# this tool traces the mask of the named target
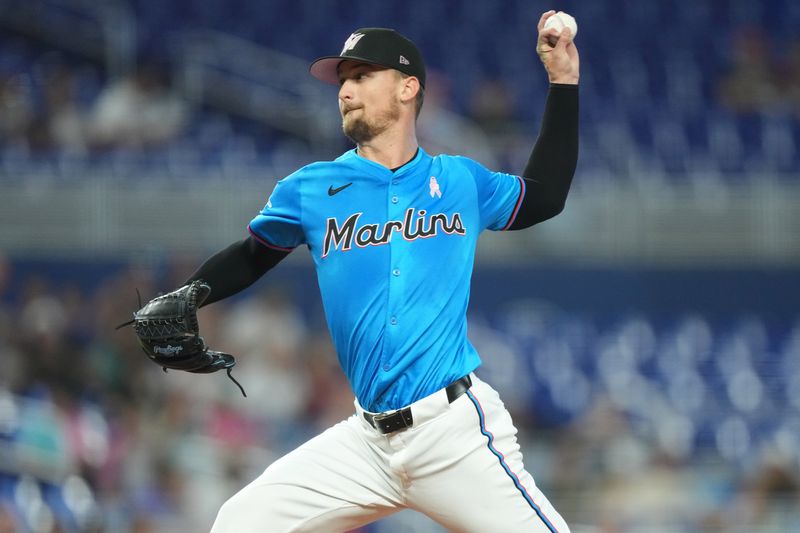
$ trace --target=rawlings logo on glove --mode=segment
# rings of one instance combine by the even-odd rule
[[[155,346],[153,349],[154,352],[163,354],[170,355],[177,353],[183,350],[183,346],[174,346],[168,345],[165,347]]]
[[[151,300],[133,314],[133,319],[117,327],[119,329],[132,324],[141,346],[147,356],[166,371],[170,369],[180,370],[196,373],[210,373],[225,369],[228,376],[239,388],[246,398],[246,393],[240,384],[232,377],[231,372],[236,363],[235,359],[232,355],[208,349],[199,333],[199,326],[196,311],[209,295],[211,290],[209,285],[202,281],[197,280],[174,291],[157,297]]]

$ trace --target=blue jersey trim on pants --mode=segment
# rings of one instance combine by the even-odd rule
[[[552,523],[547,518],[541,510],[535,503],[519,480],[518,476],[510,469],[505,460],[504,455],[495,448],[493,444],[494,438],[493,434],[486,429],[484,413],[480,403],[471,391],[467,391],[466,393],[474,405],[479,416],[481,432],[488,440],[487,445],[489,449],[498,459],[505,472],[513,481],[516,487],[520,492],[528,503],[552,533],[558,533],[558,531]]]

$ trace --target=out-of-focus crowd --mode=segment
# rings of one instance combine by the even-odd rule
[[[731,63],[720,78],[717,87],[716,95],[723,107],[739,114],[758,113],[775,114],[788,113],[800,119],[800,41],[794,40],[780,56],[776,56],[771,48],[774,44],[770,38],[769,29],[752,26],[739,28],[733,36],[731,51]]]
[[[273,459],[352,411],[352,396],[333,356],[326,334],[309,330],[298,309],[278,292],[270,291],[231,305],[219,304],[202,309],[200,315],[205,340],[236,355],[241,363],[234,374],[245,387],[249,398],[242,398],[237,388],[222,375],[165,374],[143,355],[130,328],[116,331],[114,327],[129,317],[136,304],[135,286],[144,296],[158,293],[154,280],[142,270],[125,270],[101,282],[91,294],[74,286],[51,286],[48,281],[6,271],[0,279],[19,288],[18,299],[4,301],[0,315],[0,479],[1,523],[24,522],[35,531],[207,531],[220,504]],[[0,531],[26,531],[5,525]]]
[[[138,153],[167,148],[177,141],[183,151],[226,150],[234,137],[260,154],[291,145],[291,136],[254,117],[244,118],[189,102],[186,88],[175,82],[177,66],[157,56],[142,55],[128,74],[111,78],[102,65],[22,39],[0,39],[0,148],[32,158],[49,154],[84,156],[117,150]],[[740,141],[732,142],[734,152],[762,151],[764,157],[778,151],[791,161],[797,153],[795,132],[800,106],[800,42],[791,39],[782,50],[766,29],[744,25],[731,31],[731,50],[725,60],[691,82],[706,88],[707,96],[689,91],[682,97],[701,107],[701,113],[680,127],[679,139],[688,139],[682,148],[692,153],[710,149],[712,158],[726,158],[714,151],[713,124],[740,119],[746,131],[732,133]],[[476,76],[467,88],[456,85],[453,76],[431,67],[424,110],[418,125],[420,142],[431,153],[465,153],[491,167],[517,172],[523,167],[537,132],[539,106],[537,102],[535,121],[521,111],[534,105],[522,94],[532,90],[490,73]],[[596,93],[602,88],[593,69],[601,66],[587,61],[583,91],[587,107],[581,129],[589,153],[596,142],[591,128],[608,129],[608,125],[595,124],[605,105]],[[615,145],[614,151],[658,149],[659,132],[670,127],[669,116],[655,103],[647,110],[653,123],[642,131],[631,129],[631,146]],[[617,115],[637,115],[633,108],[626,110],[624,99]],[[543,100],[544,93],[537,87],[535,100]],[[655,148],[644,141],[652,135]],[[764,126],[773,123],[782,125],[777,129]],[[584,50],[591,59],[592,49]],[[343,138],[342,148],[350,147]]]
[[[186,103],[171,88],[168,65],[155,61],[145,60],[130,74],[109,82],[99,79],[99,71],[88,62],[79,63],[67,59],[56,53],[43,53],[32,66],[28,65],[25,70],[0,72],[0,144],[23,147],[32,151],[64,150],[75,153],[114,148],[144,149],[164,144],[182,133],[189,120],[190,112]]]
[[[352,395],[338,365],[318,310],[301,308],[286,288],[264,282],[246,292],[246,296],[205,307],[199,312],[203,334],[209,345],[235,354],[240,362],[233,372],[248,392],[246,400],[222,374],[200,375],[161,371],[143,355],[131,330],[114,328],[129,317],[136,303],[135,286],[144,297],[178,286],[191,270],[178,261],[156,278],[156,269],[124,268],[101,280],[90,290],[12,270],[10,261],[0,265],[0,531],[70,532],[85,531],[136,532],[207,531],[220,504],[282,454],[353,412]],[[602,394],[592,398],[586,410],[564,424],[541,423],[536,406],[519,402],[499,378],[497,385],[513,412],[528,468],[577,531],[609,533],[647,531],[717,532],[738,531],[784,532],[800,529],[800,483],[795,465],[767,453],[748,464],[730,464],[712,454],[672,455],[656,444]],[[491,377],[494,358],[503,361],[503,347],[481,326],[470,330]],[[433,525],[390,521],[371,526],[364,531],[440,531]]]
[[[5,147],[31,158],[51,154],[82,156],[118,151],[142,154],[169,147],[172,143],[189,140],[186,150],[198,149],[212,141],[214,150],[221,150],[230,143],[223,138],[239,134],[253,142],[263,142],[271,126],[249,119],[236,119],[223,113],[207,114],[196,105],[190,104],[172,79],[174,66],[160,60],[143,57],[129,75],[108,80],[97,65],[56,52],[39,51],[35,47],[24,55],[30,56],[21,68],[4,71],[0,64],[0,148]],[[419,133],[421,141],[431,153],[469,152],[490,166],[514,157],[522,145],[525,157],[533,140],[533,133],[527,133],[514,117],[514,96],[509,85],[500,79],[488,78],[477,81],[466,115],[453,111],[452,82],[445,75],[433,72],[426,93],[425,112],[420,120]],[[351,147],[342,136],[342,149]]]
[[[353,412],[352,394],[338,366],[320,311],[303,307],[289,290],[267,278],[238,298],[205,307],[199,315],[207,344],[238,356],[234,375],[248,392],[246,400],[222,374],[200,375],[161,371],[144,356],[131,329],[114,330],[136,307],[135,287],[145,299],[177,287],[195,265],[176,260],[167,270],[124,266],[88,288],[61,278],[30,275],[0,257],[0,532],[207,532],[220,504],[282,454]],[[558,352],[519,351],[478,317],[469,331],[485,362],[482,375],[500,391],[513,413],[528,468],[577,533],[678,532],[800,532],[800,464],[769,448],[741,460],[720,457],[718,449],[689,449],[685,440],[693,432],[665,417],[659,435],[630,416],[603,387],[571,388],[562,382],[560,402],[576,408],[565,421],[543,420],[542,409],[526,395],[534,385],[518,383],[526,363],[558,384],[558,371],[571,380],[579,368],[547,362]],[[188,151],[218,153],[237,137],[272,165],[270,149],[282,145],[268,125],[190,105],[170,79],[170,65],[145,59],[128,75],[109,80],[101,65],[23,38],[0,36],[0,165],[12,167],[17,153],[26,161],[52,153],[84,156],[118,150],[148,155],[182,139]],[[543,98],[543,86],[486,72],[460,83],[432,67],[419,126],[421,144],[430,152],[467,153],[491,167],[520,172],[534,141],[538,119],[519,111],[533,107],[531,93]],[[715,69],[681,72],[674,96],[684,98],[686,111],[701,108],[701,124],[718,112],[735,117],[785,117],[757,150],[786,154],[789,170],[796,170],[796,124],[800,107],[800,45],[794,40],[777,54],[768,31],[745,27],[732,34],[730,52]],[[604,111],[616,118],[638,119],[637,102],[665,103],[645,93],[629,98],[619,89],[638,90],[633,73],[647,73],[637,50],[594,51],[588,42],[580,48],[585,63],[582,96],[587,104],[582,141],[582,165],[592,171],[585,146],[600,146],[602,154],[634,154],[647,132],[688,133],[673,126],[671,108],[652,105],[653,123],[631,141],[631,153],[607,127]],[[440,531],[426,521],[390,520],[364,529],[369,532]],[[682,149],[664,159],[683,161],[704,143],[672,143],[679,136],[665,135],[666,144]],[[726,447],[746,449],[748,436],[735,423],[726,434]],[[703,47],[674,38],[667,48],[685,60]],[[738,388],[734,379],[704,391],[710,403]],[[780,421],[795,432],[783,446],[800,449],[800,418]],[[738,387],[744,402],[774,375]],[[445,62],[459,75],[474,59],[458,48],[459,63]],[[724,155],[749,149],[721,135]],[[687,402],[698,397],[691,380],[684,383]],[[702,126],[686,139],[707,138]],[[620,378],[615,394],[622,395],[628,383]],[[531,56],[530,48],[509,47]],[[629,3],[628,11],[648,3]],[[609,374],[627,369],[611,365]],[[81,176],[73,167],[67,177]]]

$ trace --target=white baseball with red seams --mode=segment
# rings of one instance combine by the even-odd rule
[[[548,18],[544,25],[543,29],[555,28],[560,32],[566,27],[570,28],[572,34],[572,38],[574,39],[578,30],[575,18],[568,14],[562,11],[555,12],[555,14]]]

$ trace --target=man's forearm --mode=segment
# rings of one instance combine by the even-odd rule
[[[525,182],[525,194],[516,217],[509,229],[513,230],[525,228],[553,217],[563,210],[577,164],[578,152],[578,86],[569,84],[551,84],[548,94],[541,126],[540,132],[522,176]]]
[[[204,262],[186,283],[201,279],[207,282],[211,288],[211,292],[203,305],[207,305],[238,293],[251,285],[290,253],[269,248],[261,244],[251,236],[243,240],[235,243],[217,253]]]

